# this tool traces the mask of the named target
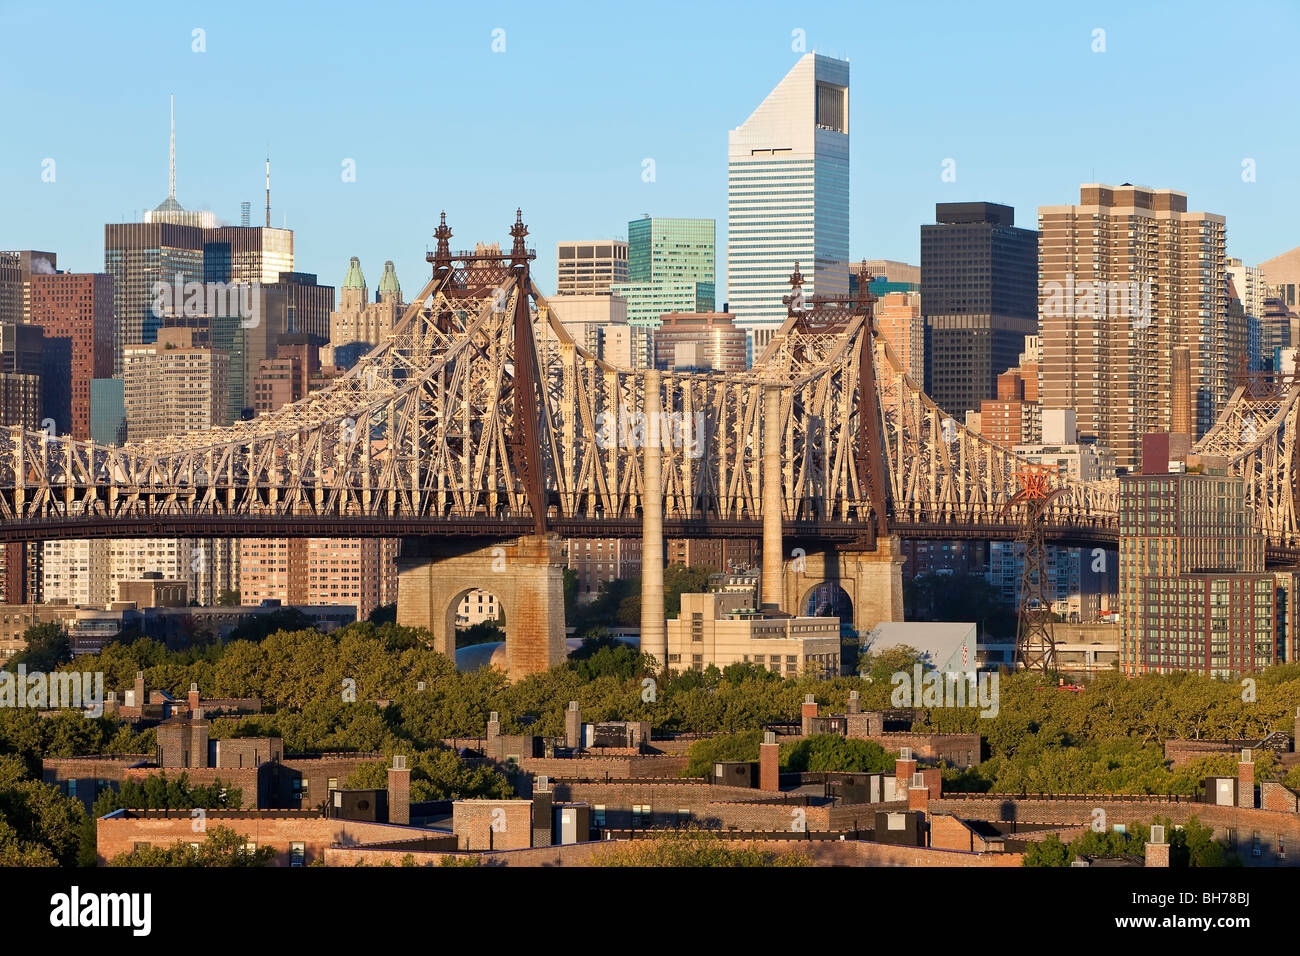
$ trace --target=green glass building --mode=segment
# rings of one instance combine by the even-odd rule
[[[650,336],[664,314],[678,312],[714,312],[716,298],[716,225],[714,220],[654,217],[646,216],[628,223],[628,282],[611,284],[610,291],[626,300],[628,323],[634,328],[633,359],[636,367],[647,367]]]

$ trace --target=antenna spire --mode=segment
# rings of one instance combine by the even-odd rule
[[[266,168],[266,201],[265,224],[267,228],[271,227],[271,205],[270,196],[271,180],[269,150],[269,143],[267,147]]]
[[[175,138],[174,105],[174,93],[170,97],[170,111],[171,115],[170,130],[169,178],[169,197],[174,200],[176,195],[176,161]]]

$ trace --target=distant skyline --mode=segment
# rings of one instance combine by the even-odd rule
[[[272,224],[294,228],[297,267],[336,287],[357,255],[372,286],[390,258],[408,298],[422,287],[439,210],[446,209],[456,249],[507,239],[516,206],[523,206],[542,290],[554,291],[557,240],[626,236],[626,222],[642,215],[713,218],[718,222],[719,290],[725,288],[727,131],[741,124],[804,51],[847,57],[852,65],[851,256],[919,262],[919,228],[933,220],[935,202],[988,200],[1015,206],[1017,225],[1035,228],[1037,206],[1075,203],[1081,182],[1134,183],[1186,191],[1190,208],[1227,216],[1228,253],[1254,265],[1300,244],[1300,127],[1291,54],[1300,35],[1300,10],[1285,2],[1263,3],[1225,15],[1221,4],[1097,3],[1061,11],[1015,1],[991,9],[958,2],[869,8],[861,3],[821,4],[816,11],[765,1],[745,6],[667,2],[649,7],[507,2],[484,8],[322,3],[307,10],[237,2],[218,6],[66,4],[47,9],[0,0],[0,79],[14,100],[0,140],[0,248],[50,249],[65,270],[104,271],[104,224],[138,220],[168,192],[168,96],[176,95],[177,199],[189,210],[211,209],[221,221],[238,225],[242,200],[261,224],[267,144],[273,165]],[[942,180],[945,160],[955,161],[956,182]],[[1241,179],[1245,160],[1254,160],[1255,182]],[[341,178],[346,160],[355,161],[355,183]],[[645,160],[654,160],[654,182],[644,181]],[[1092,52],[1102,29],[1106,52]],[[41,180],[53,159],[54,183]]]

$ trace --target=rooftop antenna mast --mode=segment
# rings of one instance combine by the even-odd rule
[[[176,162],[175,139],[174,106],[174,94],[169,96],[171,120],[170,125],[169,179],[169,197],[174,200],[176,195]]]
[[[270,189],[271,176],[270,172],[269,143],[267,147],[266,168],[266,201],[265,224],[267,228],[271,227],[271,212]]]

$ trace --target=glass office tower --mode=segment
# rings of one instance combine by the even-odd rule
[[[797,260],[804,278],[804,295],[848,293],[849,229],[849,63],[812,53],[804,55],[740,128],[729,133],[727,291],[728,306],[737,324],[749,330],[755,358],[787,317],[782,298],[790,294],[789,277]]]

